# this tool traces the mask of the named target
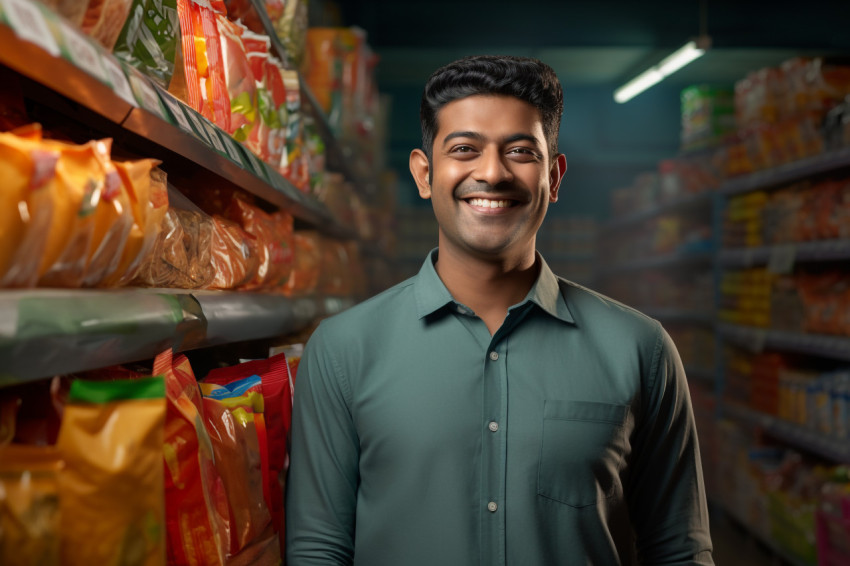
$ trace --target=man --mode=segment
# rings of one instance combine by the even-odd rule
[[[535,249],[535,238],[550,203],[555,203],[567,161],[556,149],[563,103],[561,87],[552,69],[534,59],[484,56],[460,59],[432,74],[422,100],[423,149],[411,152],[410,168],[422,197],[431,200],[439,226],[439,243],[417,276],[321,324],[305,350],[296,387],[290,476],[287,487],[287,554],[289,566],[349,564],[368,566],[668,565],[713,564],[697,439],[684,372],[673,343],[657,322],[625,306],[555,276]]]

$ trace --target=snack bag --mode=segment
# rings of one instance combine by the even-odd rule
[[[82,31],[94,39],[106,49],[111,51],[115,44],[129,14],[134,0],[90,0],[80,26]]]
[[[264,563],[275,563],[280,560],[279,540],[273,528],[265,494],[268,476],[268,453],[261,379],[256,377],[235,381],[223,386],[201,382],[200,387],[204,398],[203,405],[206,426],[212,442],[216,465],[224,486],[230,506],[231,520],[230,546],[227,562],[243,564]]]
[[[182,64],[180,50],[180,27],[176,0],[132,0],[129,14],[113,48],[113,52],[115,56],[140,70],[163,88],[168,89],[175,73],[175,63]]]
[[[299,68],[304,57],[305,39],[308,28],[308,11],[307,0],[266,0],[266,5],[276,33],[286,50],[286,55],[292,67]]]
[[[230,132],[230,101],[228,96],[222,61],[221,40],[216,23],[216,16],[212,6],[207,0],[177,0],[178,15],[181,28],[183,63],[188,100],[184,99],[194,109],[212,121],[223,130]],[[180,96],[184,93],[175,86],[174,93]]]
[[[107,286],[118,286],[127,284],[135,277],[143,261],[148,257],[159,234],[164,217],[168,209],[168,201],[166,173],[155,166],[160,162],[150,159],[114,163],[130,200],[130,209],[132,216],[132,223],[124,246],[115,268],[101,284]]]
[[[308,190],[309,180],[304,153],[302,133],[301,112],[300,82],[296,71],[283,70],[282,75],[286,93],[287,122],[285,128],[286,141],[279,168],[281,173],[302,191]]]
[[[297,296],[310,294],[316,290],[318,283],[322,255],[320,235],[314,231],[295,231],[294,236],[294,263],[292,272],[283,290],[288,296]]]
[[[166,409],[162,376],[137,380],[105,382],[77,381],[72,382],[57,445],[67,466],[60,476],[61,556],[63,565],[119,564],[152,566],[165,564],[164,493],[162,456],[164,420]]]
[[[208,287],[214,289],[233,289],[247,284],[257,276],[259,263],[254,242],[248,242],[255,239],[251,235],[242,230],[238,224],[215,214],[212,218],[213,225],[210,244],[210,258],[212,266],[213,278]]]
[[[274,528],[279,537],[281,554],[284,555],[284,516],[283,509],[286,474],[289,462],[289,437],[291,424],[292,402],[291,381],[286,356],[280,354],[265,360],[256,360],[225,368],[214,369],[204,378],[204,382],[220,385],[225,385],[242,379],[259,377],[261,379],[264,408],[263,414],[266,426],[268,469],[264,492]]]
[[[280,129],[280,122],[276,108],[272,99],[272,95],[267,84],[267,68],[269,61],[270,37],[254,33],[245,29],[242,34],[242,40],[257,90],[257,117],[253,134],[256,139],[257,155],[265,162],[276,165],[280,160],[280,151],[271,138],[272,132]]]
[[[104,173],[105,182],[102,194],[94,213],[94,227],[88,251],[84,277],[82,282],[83,286],[93,286],[98,284],[116,269],[134,222],[131,206],[130,195],[115,165],[110,159],[109,150],[112,140],[106,140],[98,145],[98,159]]]
[[[216,20],[221,41],[221,50],[225,81],[230,102],[230,120],[228,134],[259,156],[260,152],[256,127],[257,118],[257,87],[241,36],[245,27],[231,21],[221,14],[216,14]]]
[[[167,403],[164,452],[165,482],[165,508],[168,563],[172,565],[223,565],[229,546],[230,529],[227,497],[215,466],[212,445],[204,424],[203,403],[201,393],[188,360],[183,354],[172,359],[171,349],[167,349],[156,357],[153,368],[155,373],[164,375]]]
[[[270,129],[268,143],[269,163],[278,167],[282,162],[286,141],[286,126],[288,122],[288,112],[286,102],[286,90],[283,80],[283,67],[281,62],[276,58],[269,56],[264,67],[265,81],[269,96],[268,123]],[[261,107],[261,116],[264,111]]]
[[[3,181],[0,191],[0,285],[4,287],[15,286],[34,286],[38,276],[38,270],[54,215],[53,196],[57,193],[59,181],[56,170],[60,151],[40,144],[40,126],[36,125],[32,128],[39,130],[34,139],[17,135],[13,132],[0,134],[0,177]]]
[[[227,217],[239,223],[246,232],[253,237],[258,264],[255,276],[249,283],[247,287],[262,289],[279,287],[285,284],[291,273],[294,259],[293,255],[292,216],[284,212],[269,214],[240,198],[232,198],[226,213]]]
[[[60,507],[58,483],[58,475],[61,471],[62,464],[58,450],[54,447],[11,444],[6,446],[0,446],[0,562],[5,566],[51,566],[60,564]]]

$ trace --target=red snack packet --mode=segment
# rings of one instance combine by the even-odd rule
[[[153,372],[164,375],[167,401],[164,447],[166,530],[168,563],[175,565],[211,565],[224,564],[230,537],[229,510],[227,496],[214,462],[212,445],[204,424],[203,402],[201,393],[188,360],[183,354],[173,359],[169,348],[156,357]]]
[[[204,380],[208,383],[222,385],[251,376],[259,376],[262,384],[269,474],[264,489],[274,528],[279,536],[281,556],[284,552],[285,528],[283,508],[286,472],[289,464],[289,441],[292,407],[292,389],[288,363],[285,354],[280,354],[267,359],[248,362],[234,366],[211,371]]]

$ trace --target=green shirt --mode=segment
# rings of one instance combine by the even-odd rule
[[[361,566],[529,566],[645,564],[661,565],[713,564],[697,437],[685,376],[676,348],[660,324],[632,309],[554,275],[543,260],[540,275],[524,301],[510,308],[504,323],[494,336],[470,309],[454,301],[434,269],[435,250],[417,276],[322,323],[306,347],[296,382],[291,461],[286,494],[287,566],[350,564]]]

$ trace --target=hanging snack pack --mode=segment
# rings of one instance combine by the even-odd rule
[[[10,133],[0,133],[0,177],[4,180],[0,192],[0,286],[33,286],[37,280],[39,264],[53,218],[53,196],[58,190],[55,186],[60,182],[56,175],[59,153],[56,149],[45,147],[36,140]]]
[[[12,444],[0,447],[0,564],[7,566],[59,566],[60,546],[59,531],[60,527],[58,478],[62,465],[58,450],[54,447]]]
[[[141,265],[150,254],[159,234],[163,220],[168,208],[166,173],[156,167],[158,161],[149,159],[128,162],[115,162],[115,165],[130,198],[130,204],[133,221],[116,268],[101,284],[108,286],[118,286],[127,284],[135,277]]]
[[[177,7],[181,30],[183,61],[186,101],[191,107],[212,121],[223,130],[230,131],[230,106],[222,61],[221,41],[216,22],[216,12],[207,0],[177,0]],[[183,85],[173,85],[171,90],[175,95],[184,96]]]
[[[63,565],[115,564],[149,566],[164,565],[166,560],[164,518],[164,493],[162,457],[164,420],[166,411],[164,381],[160,376],[137,380],[102,382],[77,380],[72,383],[57,445],[66,466],[60,477],[61,557]]]
[[[280,560],[279,539],[274,531],[267,502],[268,469],[268,449],[265,423],[263,415],[264,406],[261,377],[254,377],[230,382],[225,386],[202,382],[200,386],[204,397],[203,406],[207,429],[212,442],[216,465],[230,503],[231,528],[228,562],[243,564],[274,563]]]
[[[133,0],[129,14],[113,48],[113,53],[119,58],[140,70],[163,88],[168,89],[175,71],[175,63],[178,63],[180,30],[176,0]]]
[[[216,20],[221,41],[221,49],[224,74],[230,105],[230,126],[227,130],[229,134],[256,154],[260,153],[256,127],[258,121],[257,110],[257,88],[245,48],[242,41],[243,26],[231,21],[222,14],[216,14]]]
[[[268,471],[264,491],[275,531],[281,544],[281,554],[283,554],[284,531],[284,519],[283,508],[286,473],[289,457],[289,433],[291,424],[292,402],[291,381],[286,356],[280,354],[268,359],[251,361],[234,366],[212,370],[204,379],[206,383],[225,385],[247,378],[260,378],[264,405],[263,415],[265,420],[268,466]]]
[[[215,466],[212,445],[205,427],[201,393],[187,358],[183,354],[173,358],[169,348],[158,355],[154,362],[153,372],[164,375],[167,403],[164,446],[165,482],[165,508],[168,563],[175,566],[202,565],[224,565],[229,544],[230,530],[227,497]]]

